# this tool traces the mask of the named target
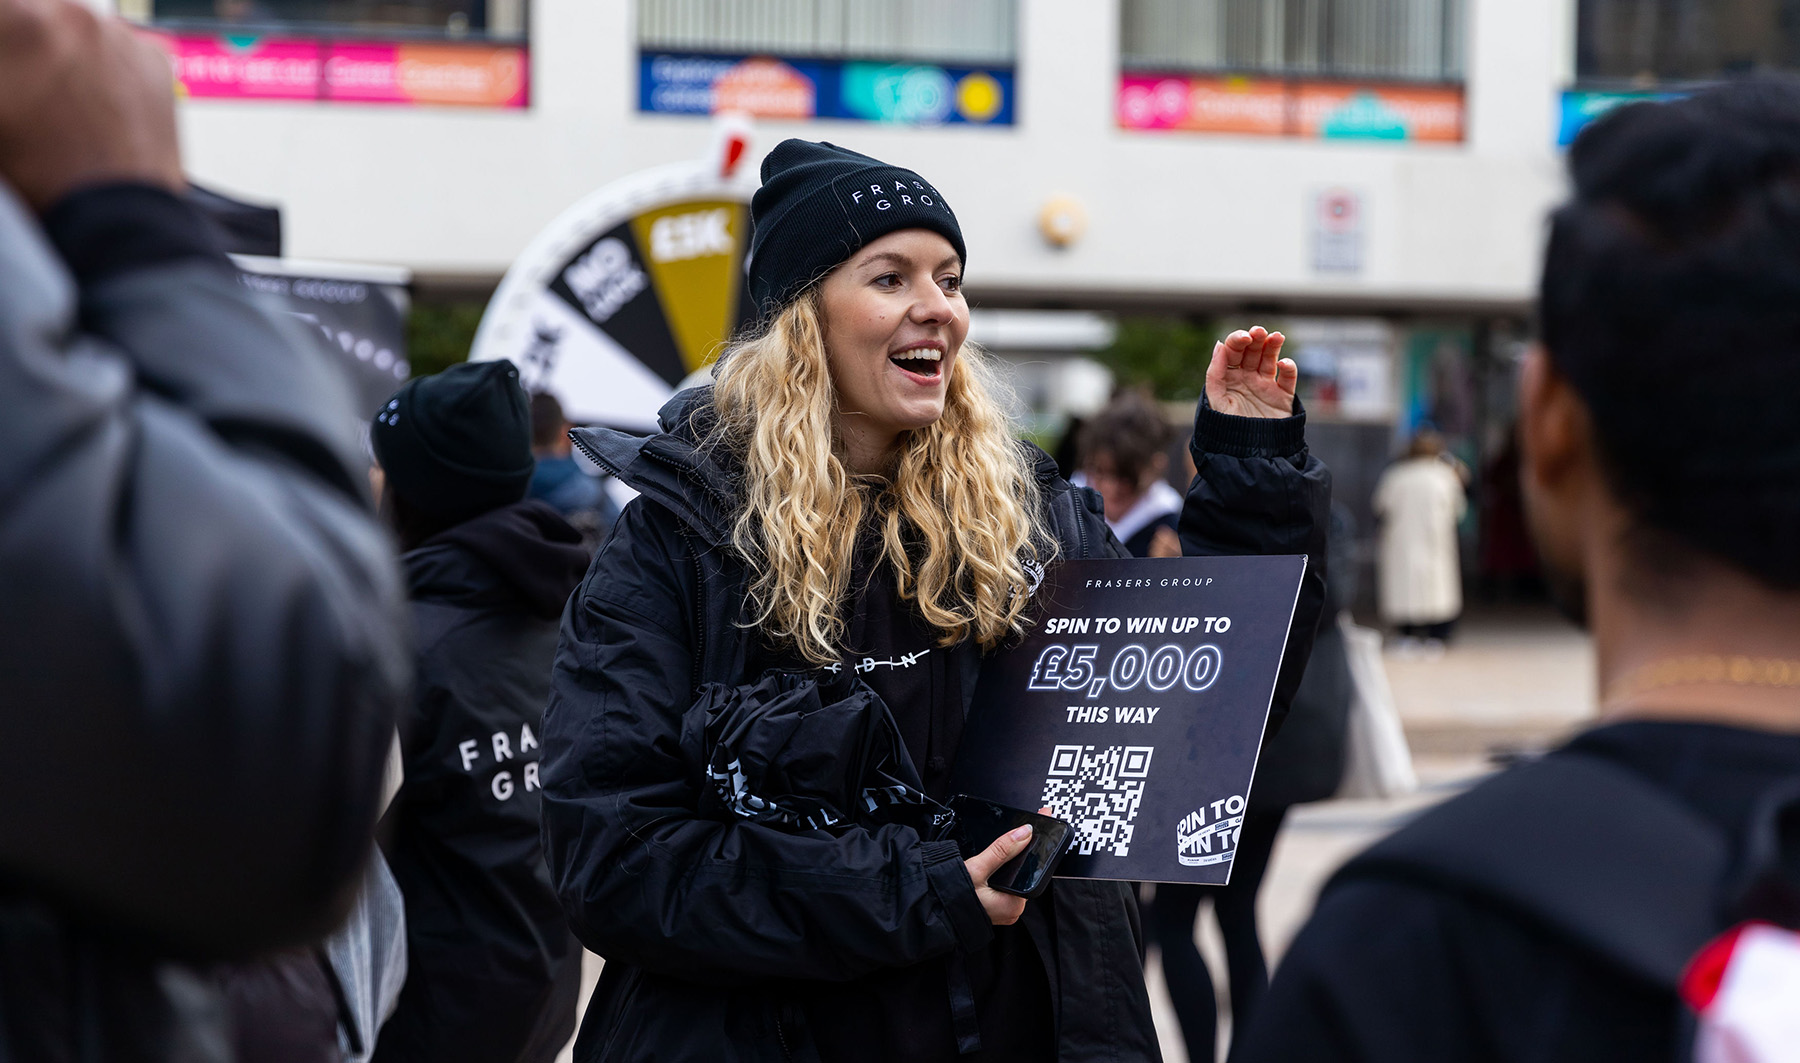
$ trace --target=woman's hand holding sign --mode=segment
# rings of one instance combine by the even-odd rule
[[[1235,331],[1216,344],[1206,375],[1206,396],[1212,408],[1223,414],[1259,418],[1284,418],[1292,415],[1298,372],[1295,361],[1279,357],[1286,337],[1257,326],[1247,331]]]

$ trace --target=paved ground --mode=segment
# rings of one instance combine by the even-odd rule
[[[1427,806],[1462,789],[1491,770],[1490,753],[1542,748],[1591,719],[1594,709],[1592,649],[1586,638],[1547,611],[1522,609],[1480,614],[1467,621],[1446,653],[1436,659],[1387,653],[1384,662],[1421,781],[1420,793],[1392,800],[1323,802],[1294,810],[1277,841],[1258,904],[1265,949],[1273,966],[1311,911],[1319,887],[1343,861]],[[1189,1063],[1154,953],[1147,973],[1158,1030],[1167,1063]],[[1219,985],[1224,986],[1222,947],[1209,917],[1199,919],[1198,940]],[[590,955],[583,1004],[599,971],[598,960]],[[1220,1023],[1221,1051],[1229,1036],[1229,1021]]]

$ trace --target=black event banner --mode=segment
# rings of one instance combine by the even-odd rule
[[[1285,555],[1067,561],[1052,566],[1038,591],[1038,620],[1025,640],[985,661],[954,769],[956,790],[1020,808],[1048,807],[1076,827],[1074,847],[1058,869],[1059,877],[1206,884],[1226,883],[1307,558]]]
[[[403,285],[338,278],[260,272],[255,258],[240,260],[240,282],[248,288],[274,298],[280,308],[316,329],[337,356],[354,389],[358,415],[366,423],[409,377],[406,324],[410,299]]]

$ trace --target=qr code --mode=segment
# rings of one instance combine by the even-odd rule
[[[1097,852],[1126,857],[1134,833],[1133,821],[1141,806],[1154,747],[1144,746],[1112,746],[1060,745],[1055,747],[1041,801],[1058,817],[1073,823],[1076,833],[1076,851],[1086,856]]]

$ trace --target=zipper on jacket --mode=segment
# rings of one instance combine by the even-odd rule
[[[687,522],[678,518],[676,522],[678,531],[690,554],[694,575],[693,609],[695,645],[690,672],[690,688],[696,691],[700,684],[705,648],[704,620],[702,616],[704,575],[693,533]],[[615,478],[624,479],[623,470],[602,456],[586,441],[572,435],[571,440],[581,451]],[[694,472],[671,458],[652,452],[640,451],[655,460],[682,471]]]
[[[1081,553],[1080,557],[1084,559],[1090,557],[1090,550],[1086,522],[1083,512],[1086,508],[1085,499],[1072,492],[1070,498],[1075,509],[1076,523],[1078,528]]]
[[[688,473],[696,477],[702,490],[713,493],[712,489],[705,483],[697,464],[684,461],[645,446],[639,449],[639,453],[659,463],[678,471]],[[575,446],[614,477],[625,480],[624,469],[602,456],[593,446],[572,433],[569,438]]]
[[[1090,556],[1090,550],[1085,517],[1086,507],[1081,488],[1071,486],[1062,496],[1071,507],[1071,514],[1077,535],[1080,551],[1078,557],[1084,559]]]
[[[691,657],[690,690],[697,693],[701,680],[705,649],[705,619],[702,615],[704,574],[692,532],[685,522],[677,521],[678,531],[689,552],[694,574],[693,607],[693,618],[695,647]]]
[[[638,452],[643,457],[683,475],[697,488],[704,500],[723,512],[729,512],[733,503],[710,483],[697,462],[686,461],[651,448],[647,442]],[[620,466],[602,457],[593,447],[571,434],[571,442],[610,475],[628,484],[629,480]],[[702,517],[701,508],[685,499],[697,522]]]
[[[781,1048],[784,1060],[793,1063],[794,1057],[786,1036],[786,1027],[791,1004],[782,1003],[775,1018],[775,1027],[778,1041]]]
[[[610,476],[623,480],[623,470],[601,455],[597,450],[584,440],[571,434],[570,439],[574,446],[581,450],[584,454],[598,465],[607,471]]]

